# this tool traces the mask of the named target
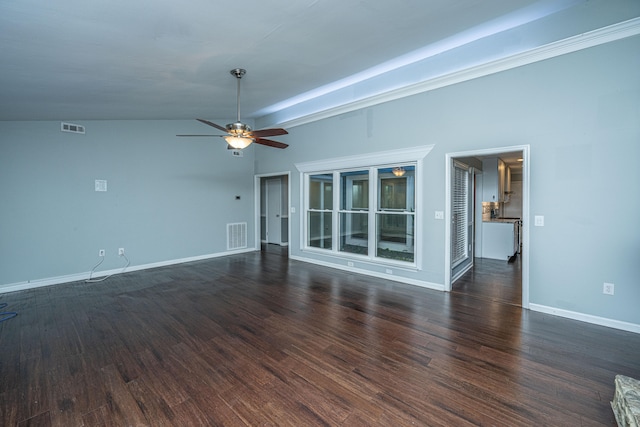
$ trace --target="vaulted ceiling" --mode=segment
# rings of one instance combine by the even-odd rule
[[[163,119],[234,118],[236,109],[236,81],[228,71],[239,66],[248,70],[242,81],[242,117],[258,118],[358,84],[367,86],[350,90],[349,100],[378,93],[446,73],[449,63],[459,68],[521,51],[640,15],[640,2],[633,0],[401,0],[390,1],[340,0],[184,0],[97,0],[7,0],[0,2],[0,120]],[[450,61],[446,55],[457,50],[461,59]],[[429,60],[422,69],[408,67]]]

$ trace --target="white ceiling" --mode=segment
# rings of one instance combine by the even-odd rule
[[[248,70],[242,81],[242,117],[254,118],[299,95],[347,78],[394,59],[463,35],[477,39],[546,17],[603,0],[289,0],[187,0],[183,1],[167,0],[1,0],[0,8],[0,120],[165,119],[234,118],[236,110],[236,81],[228,71],[239,66]],[[628,5],[640,3],[636,0],[604,0]]]

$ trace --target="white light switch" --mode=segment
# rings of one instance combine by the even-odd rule
[[[540,227],[544,226],[544,216],[540,215],[536,215],[534,218],[534,225],[538,227]]]
[[[106,192],[107,190],[107,181],[105,180],[95,180],[95,191],[98,192]]]
[[[291,213],[295,213],[296,211],[295,207],[292,206],[291,209]]]
[[[444,219],[444,212],[442,211],[435,211],[435,219]]]

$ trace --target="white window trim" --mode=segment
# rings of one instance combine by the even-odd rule
[[[415,222],[414,226],[416,231],[415,248],[415,263],[410,267],[418,270],[422,270],[423,240],[421,225],[424,217],[423,192],[423,167],[424,158],[433,150],[434,144],[415,147],[385,151],[306,162],[296,163],[295,167],[300,173],[300,190],[301,212],[305,212],[306,201],[305,196],[309,190],[305,174],[328,173],[346,169],[364,168],[395,163],[416,163],[415,182],[421,191],[415,193]],[[327,255],[327,250],[313,250],[306,245],[306,213],[300,219],[300,250],[308,250],[312,252]],[[392,264],[401,266],[408,263],[393,262],[377,258],[373,259],[368,258],[369,262],[375,264]],[[347,256],[340,252],[340,258],[351,258],[351,255]],[[336,252],[332,250],[330,255],[336,256]],[[338,243],[334,235],[334,246]],[[370,191],[375,187],[370,184]]]

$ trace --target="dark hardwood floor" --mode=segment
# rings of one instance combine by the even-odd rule
[[[0,323],[0,426],[280,426],[398,426],[421,425],[448,426],[484,425],[507,426],[615,426],[609,402],[613,395],[615,373],[640,378],[640,335],[523,310],[502,298],[484,297],[460,291],[444,293],[289,260],[275,249],[125,274],[97,283],[73,283],[0,295],[5,310],[18,311],[18,317]]]
[[[470,298],[477,298],[488,299],[492,301],[522,306],[522,282],[521,259],[519,254],[513,263],[509,263],[505,261],[483,258],[475,258],[473,268],[453,283],[452,288],[453,294]]]

